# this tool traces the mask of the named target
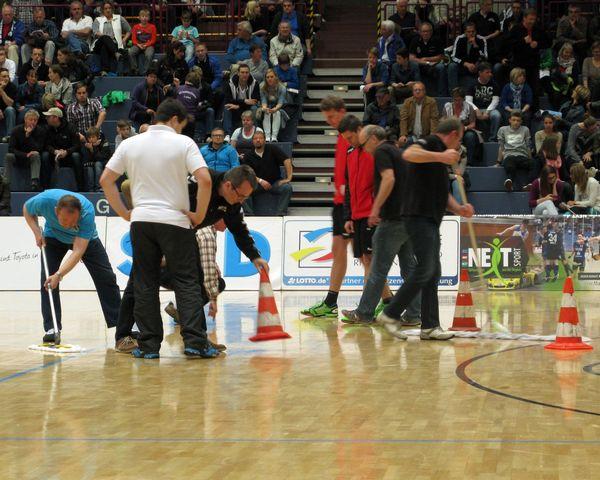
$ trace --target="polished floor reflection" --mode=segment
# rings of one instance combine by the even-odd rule
[[[0,292],[0,411],[0,479],[450,479],[586,479],[600,476],[600,296],[594,292],[577,293],[580,317],[595,349],[588,353],[555,353],[544,350],[542,342],[457,339],[449,342],[397,341],[378,328],[345,326],[332,320],[303,320],[297,312],[321,296],[319,292],[275,294],[286,331],[293,336],[291,340],[255,343],[246,340],[255,333],[256,292],[228,292],[221,297],[218,320],[209,323],[213,338],[228,345],[227,355],[210,362],[184,359],[178,329],[165,317],[166,337],[159,361],[138,360],[113,352],[113,331],[105,331],[96,295],[88,293],[63,293],[63,341],[88,348],[85,354],[61,357],[26,350],[42,337],[38,294]],[[474,295],[478,319],[484,330],[554,334],[561,293],[516,291]],[[451,323],[455,296],[448,294],[440,298],[444,327]],[[340,307],[353,306],[359,295],[352,293],[341,295]]]

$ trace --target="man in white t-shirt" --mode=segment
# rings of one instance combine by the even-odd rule
[[[192,226],[200,224],[205,217],[211,194],[211,178],[205,162],[194,140],[180,134],[187,122],[187,111],[178,100],[168,99],[159,106],[155,117],[157,124],[149,127],[147,132],[124,140],[109,161],[100,181],[109,203],[118,215],[132,223],[130,232],[133,249],[133,274],[135,299],[134,318],[140,330],[138,346],[132,353],[137,358],[158,359],[163,334],[159,295],[161,261],[164,256],[172,276],[179,312],[185,355],[204,359],[216,357],[219,353],[207,343],[201,288],[201,275],[198,248]],[[127,171],[130,182],[133,210],[129,211],[123,203],[115,182]],[[187,182],[188,173],[193,175],[198,184],[196,212],[191,214]]]
[[[90,43],[92,36],[92,31],[93,21],[91,17],[83,15],[83,6],[80,1],[76,0],[70,3],[70,18],[64,20],[61,33],[62,38],[65,39],[70,50],[75,53],[84,54],[90,52]]]

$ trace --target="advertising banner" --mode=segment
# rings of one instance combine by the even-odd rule
[[[600,218],[596,216],[573,216],[539,217],[528,217],[474,217],[473,222],[477,245],[472,246],[466,222],[461,225],[461,266],[468,269],[473,281],[479,280],[476,265],[478,259],[482,267],[485,285],[491,290],[511,290],[525,288],[548,290],[561,290],[566,276],[572,276],[575,282],[575,289],[592,290],[600,289]]]
[[[329,278],[333,255],[331,251],[332,233],[331,217],[284,217],[283,278],[283,289],[294,289],[301,290],[306,289],[321,290],[329,288]],[[440,230],[441,236],[441,250],[442,276],[440,283],[440,289],[457,289],[459,270],[458,264],[460,221],[458,217],[446,217],[442,223]],[[348,267],[342,288],[349,290],[360,290],[363,286],[363,268],[358,259],[354,259],[349,245],[348,260]],[[392,287],[396,287],[402,284],[399,267],[396,259],[387,279]]]

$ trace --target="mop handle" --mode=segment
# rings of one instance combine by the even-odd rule
[[[47,288],[49,297],[50,304],[53,323],[54,330],[57,335],[59,331],[56,316],[54,301],[50,284],[49,283]],[[46,280],[49,276],[49,273],[46,254],[44,246],[41,246],[42,261],[44,269]]]

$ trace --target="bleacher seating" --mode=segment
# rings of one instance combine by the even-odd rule
[[[476,212],[481,214],[498,215],[514,214],[515,215],[526,215],[531,213],[528,203],[529,192],[469,192],[468,197],[469,202],[474,206]]]
[[[470,191],[483,192],[505,192],[504,183],[506,176],[504,169],[497,167],[470,167],[467,169],[471,185]]]
[[[5,157],[8,152],[8,144],[6,143],[0,143],[0,167],[3,167],[4,165],[4,161]]]

